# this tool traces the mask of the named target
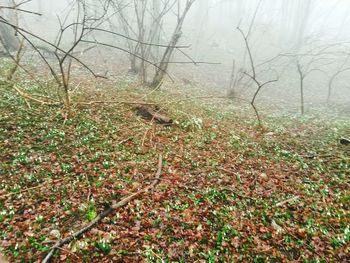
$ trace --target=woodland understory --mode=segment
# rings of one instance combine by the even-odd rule
[[[350,147],[339,143],[339,139],[350,132],[349,120],[329,116],[301,115],[282,113],[262,114],[263,126],[259,125],[250,107],[243,107],[238,101],[205,98],[187,89],[168,82],[162,90],[139,86],[135,81],[113,81],[89,79],[74,80],[72,86],[79,85],[80,89],[72,94],[71,116],[67,118],[61,105],[48,105],[28,99],[24,94],[35,96],[40,88],[37,83],[17,75],[13,80],[22,90],[19,94],[3,79],[0,88],[0,252],[11,262],[35,262],[43,260],[50,252],[52,262],[348,262],[350,234],[349,221],[349,165]],[[172,125],[161,125],[138,116],[133,102],[158,105],[158,111],[174,120]],[[57,243],[90,224],[107,211],[105,217],[81,234],[64,244],[54,247]],[[44,80],[42,84],[49,90],[51,83]],[[96,103],[74,103],[78,101],[92,101]]]
[[[214,1],[176,0],[154,1],[81,0],[52,2],[28,0],[18,2],[10,0],[0,6],[0,262],[304,262],[350,262],[350,111],[348,99],[349,41],[320,39],[321,35],[311,35],[307,26],[314,6],[312,1],[280,1],[280,11],[265,11],[278,6],[274,1]],[[342,35],[348,16],[346,12],[338,36]]]

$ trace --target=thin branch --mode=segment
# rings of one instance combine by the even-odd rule
[[[26,13],[32,14],[40,16],[42,16],[42,14],[37,12],[32,11],[23,9],[20,9],[15,6],[4,6],[0,5],[0,9],[8,9],[21,12]]]
[[[171,64],[192,64],[196,65],[200,64],[213,65],[220,65],[223,63],[217,62],[213,62],[197,61],[170,61],[166,63]],[[162,63],[160,62],[159,62],[157,63]]]
[[[14,7],[19,8],[17,7],[21,7],[20,6],[33,1],[34,0],[25,0],[19,3],[14,5]]]
[[[24,36],[23,32],[35,38],[52,47],[55,48],[61,52],[65,54],[76,61],[80,64],[86,69],[96,78],[105,78],[105,77],[95,74],[94,71],[83,62],[82,61],[71,54],[68,54],[67,52],[60,48],[56,45],[32,33],[9,22],[4,18],[1,15],[0,18],[0,23],[3,23],[11,27],[19,33],[24,37],[25,37],[27,42],[28,42],[28,37]],[[32,47],[37,51],[38,51],[38,47],[37,49],[34,44],[31,44]],[[42,55],[41,57],[44,59]]]
[[[266,85],[270,83],[278,81],[278,79],[274,80],[267,81],[263,83],[262,83],[257,79],[256,70],[256,69],[253,57],[250,47],[248,38],[251,30],[251,28],[249,29],[250,31],[246,34],[244,33],[242,29],[238,26],[237,28],[245,42],[246,50],[247,51],[249,56],[251,69],[253,74],[249,74],[248,72],[243,72],[243,74],[247,75],[257,86],[257,88],[254,94],[250,103],[253,109],[258,120],[259,126],[262,126],[262,122],[260,117],[259,112],[255,104],[256,99],[262,88]],[[256,13],[262,2],[262,0],[260,0]],[[254,17],[250,27],[252,27],[255,17]]]
[[[21,96],[26,99],[28,99],[35,102],[39,103],[43,105],[59,105],[59,103],[55,102],[49,102],[40,100],[35,98],[24,92],[18,88],[17,89],[16,85],[12,85],[12,88]]]
[[[237,28],[241,34],[244,40],[249,57],[251,66],[251,67],[253,74],[253,78],[256,78],[256,73],[255,66],[253,58],[250,47],[248,40],[247,35],[246,36],[240,27],[237,27]]]
[[[136,105],[144,105],[151,106],[156,105],[155,103],[145,102],[140,102],[122,101],[91,101],[87,102],[83,101],[79,101],[77,102],[74,103],[80,105],[85,105],[102,104],[119,104]]]
[[[248,34],[247,32],[246,38],[248,39],[250,35],[256,19],[258,11],[259,11],[261,5],[263,0],[260,0],[256,8],[252,19],[249,27]]]
[[[120,47],[109,44],[96,41],[82,40],[81,42],[89,43],[94,44],[95,44],[112,48],[117,49],[124,52],[136,57],[137,58],[148,63],[149,64],[153,66],[164,73],[173,81],[174,81],[172,77],[164,70],[156,64],[130,51]]]
[[[180,49],[190,48],[190,45],[184,46],[178,45],[180,46],[173,46],[158,44],[143,42],[133,38],[126,36],[122,34],[118,33],[108,30],[98,28],[88,27],[84,29],[95,31],[98,31],[107,33],[122,37],[124,38],[132,41],[142,45],[152,46],[168,48],[168,47]]]

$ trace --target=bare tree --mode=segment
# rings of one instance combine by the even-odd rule
[[[310,71],[304,71],[304,70],[300,62],[300,60],[297,60],[297,67],[299,79],[300,95],[300,106],[302,116],[305,112],[304,94],[304,81],[308,74],[312,72]]]
[[[305,112],[305,80],[311,73],[316,72],[320,72],[324,74],[327,67],[332,64],[337,63],[336,56],[339,51],[338,49],[344,45],[342,43],[338,43],[328,44],[316,47],[313,47],[314,43],[309,43],[312,47],[308,50],[295,55],[290,55],[295,61],[298,75],[299,79],[300,101],[300,108],[302,116]],[[344,68],[345,64],[342,64],[338,69],[329,81],[328,89],[329,93],[332,88],[332,84],[334,80],[338,75],[347,70],[348,69]],[[344,53],[340,52],[341,56]]]
[[[13,52],[17,50],[20,42],[16,34],[16,31],[11,28],[3,24],[0,24],[0,44],[2,45],[3,49],[2,53],[7,56],[9,56],[10,52]],[[0,5],[0,15],[5,18],[12,23],[16,25],[18,25],[18,18],[19,12],[30,12],[28,11],[20,8],[20,5],[17,5],[15,1],[14,1],[8,0],[10,1],[7,1],[6,5]]]
[[[150,38],[149,42],[159,44],[161,39],[161,33],[163,26],[163,21],[159,19],[162,10],[161,9],[161,2],[157,0],[153,0],[152,2],[152,6],[151,17],[152,15],[151,21],[152,19],[151,27]],[[153,46],[152,49],[152,53],[154,57],[158,60],[160,57],[160,47],[158,46]]]
[[[63,91],[63,96],[60,97],[64,104],[66,109],[67,116],[71,116],[70,98],[69,94],[71,71],[73,61],[77,62],[85,68],[96,77],[98,77],[89,67],[78,58],[74,56],[74,52],[78,46],[88,34],[92,32],[92,27],[99,19],[88,18],[86,14],[86,8],[85,1],[75,1],[71,4],[77,6],[77,13],[75,22],[65,25],[67,19],[62,23],[60,20],[60,29],[58,34],[56,43],[52,43],[11,22],[2,16],[0,16],[0,24],[15,31],[17,35],[22,37],[25,42],[35,51],[48,68],[51,74],[58,86],[58,90]],[[67,48],[63,46],[63,40],[68,40],[64,37],[71,29],[73,33],[73,37],[71,45]],[[46,50],[52,53],[56,59],[55,63],[49,61],[45,56],[43,50]],[[23,46],[23,42],[18,51],[15,59],[16,67],[16,70],[19,65],[20,59],[19,57]],[[22,95],[25,93],[18,91]],[[36,43],[38,42],[42,43],[42,45]],[[11,79],[14,72],[10,76]]]
[[[346,57],[343,63],[340,63],[336,70],[331,76],[328,82],[328,90],[327,101],[328,105],[330,103],[333,89],[333,84],[336,79],[342,74],[345,72],[350,70],[350,67],[348,66],[347,66],[350,59],[350,52]]]
[[[178,50],[193,62],[180,48],[187,48],[187,46],[177,46],[178,42],[182,34],[182,27],[187,14],[195,0],[186,0],[184,8],[181,6],[182,0],[170,0],[158,1],[154,0],[150,1],[146,0],[138,1],[134,0],[128,1],[112,1],[114,9],[118,11],[118,22],[123,31],[123,35],[127,36],[126,40],[127,48],[130,52],[130,72],[139,74],[140,78],[143,83],[147,83],[147,68],[150,63],[145,63],[145,61],[153,61],[157,66],[151,84],[158,86],[161,82],[166,74],[170,60],[175,50]],[[162,22],[173,14],[177,17],[175,28],[168,44],[160,44],[161,36],[164,31]],[[137,18],[134,24],[131,18],[133,16]],[[110,25],[114,28],[113,22],[111,20]],[[138,39],[136,42],[131,39]]]
[[[262,121],[258,110],[256,106],[256,100],[262,88],[271,83],[279,81],[277,80],[279,79],[269,80],[264,82],[258,79],[255,63],[254,60],[249,43],[248,38],[249,35],[244,33],[238,26],[237,30],[238,29],[242,36],[244,40],[246,48],[248,53],[251,69],[251,73],[250,73],[246,71],[243,73],[248,76],[256,85],[256,89],[250,103],[256,115],[259,125],[260,126],[262,126]]]
[[[59,19],[60,28],[55,41],[51,42],[8,20],[0,15],[0,25],[7,27],[14,31],[39,57],[49,70],[57,85],[58,95],[59,100],[63,103],[65,110],[65,114],[68,118],[71,114],[71,108],[70,87],[72,71],[72,67],[74,63],[78,64],[84,68],[95,77],[102,77],[96,73],[78,57],[79,50],[91,44],[114,49],[122,51],[138,59],[144,63],[152,65],[156,68],[161,70],[157,64],[149,60],[145,59],[146,55],[134,53],[117,45],[107,43],[103,37],[99,41],[95,36],[96,32],[107,34],[116,37],[120,37],[128,40],[136,44],[136,46],[142,46],[142,50],[146,52],[149,47],[156,46],[168,49],[169,45],[160,45],[144,42],[143,38],[136,39],[105,29],[103,25],[106,20],[107,22],[108,6],[109,0],[100,3],[102,6],[102,14],[89,15],[88,0],[77,0],[72,2],[68,12],[65,16]],[[22,53],[23,45],[18,51],[16,56],[11,55],[15,64],[14,72],[18,67],[22,68],[29,76],[29,72],[20,63],[20,58]],[[24,92],[17,90],[23,96]],[[179,45],[172,48],[181,48]],[[142,6],[140,10],[146,11]],[[14,71],[9,78],[12,79]],[[24,94],[28,98],[31,96]],[[50,57],[46,56],[50,53]],[[89,47],[84,50],[89,50]]]
[[[278,80],[278,79],[263,81],[261,81],[257,74],[257,69],[251,49],[249,41],[249,39],[252,33],[255,21],[257,17],[258,12],[261,6],[263,1],[259,0],[254,13],[248,29],[246,33],[238,26],[237,29],[240,33],[244,41],[245,46],[245,50],[244,61],[246,60],[245,57],[248,56],[250,68],[250,71],[245,70],[242,71],[244,75],[248,76],[250,80],[252,80],[256,87],[256,89],[251,100],[250,99],[250,104],[254,111],[258,121],[259,126],[262,126],[262,122],[258,109],[256,105],[256,100],[261,90],[267,85],[271,83],[279,81]]]
[[[137,26],[138,32],[138,40],[137,47],[139,48],[140,56],[143,58],[146,58],[146,50],[144,45],[140,44],[141,43],[145,42],[145,37],[146,31],[145,26],[145,15],[147,8],[147,0],[134,0],[135,14],[136,14],[137,22],[138,28]],[[140,62],[140,70],[139,75],[140,73],[141,82],[143,83],[147,81],[145,62],[142,58]]]
[[[180,0],[178,0],[177,24],[174,30],[170,41],[167,48],[166,48],[164,52],[161,60],[159,64],[159,68],[157,69],[155,74],[153,78],[151,86],[154,87],[158,87],[160,86],[162,82],[169,65],[169,62],[177,44],[182,35],[182,28],[187,14],[191,7],[195,1],[196,0],[186,0],[185,6],[183,11],[181,12]]]
[[[119,26],[122,30],[125,38],[127,48],[131,53],[129,57],[130,63],[130,72],[137,74],[144,75],[145,68],[141,70],[141,63],[145,67],[147,66],[141,61],[143,60],[131,55],[135,54],[147,60],[158,56],[159,48],[161,47],[160,42],[160,35],[162,27],[162,22],[166,14],[170,11],[174,4],[174,0],[167,0],[160,2],[155,0],[151,2],[147,0],[138,1],[132,0],[125,1],[115,0],[111,2],[111,4],[117,14],[117,21]],[[118,27],[112,19],[109,19],[110,27],[112,31]],[[136,17],[136,21],[132,21],[134,17]],[[144,43],[149,43],[152,45],[147,45]],[[133,41],[133,39],[137,39],[138,41]]]

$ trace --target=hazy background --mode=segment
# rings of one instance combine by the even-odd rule
[[[346,0],[330,1],[325,0],[197,0],[186,19],[180,44],[191,46],[185,50],[192,60],[219,64],[171,64],[169,71],[179,85],[186,86],[189,90],[193,86],[199,87],[209,92],[226,95],[233,77],[237,79],[240,73],[252,71],[243,37],[237,29],[238,25],[246,33],[252,24],[249,43],[256,67],[257,76],[262,82],[274,79],[279,81],[263,88],[259,101],[261,104],[297,107],[300,100],[300,77],[297,66],[298,61],[306,75],[304,80],[305,100],[308,110],[313,105],[325,105],[327,101],[329,82],[334,74],[350,66],[349,56],[350,52],[350,1]],[[76,11],[69,6],[72,1],[35,0],[21,7],[41,13],[41,17],[20,13],[19,25],[50,41],[54,41],[60,28],[58,20],[75,21]],[[128,55],[121,51],[104,48],[86,53],[85,61],[110,77],[130,76],[129,69]],[[345,112],[350,111],[350,71],[345,71],[337,75],[334,79],[331,99],[330,103]],[[164,19],[158,43],[168,44],[176,19],[174,12],[169,12]],[[250,99],[256,88],[251,80],[244,78],[233,86],[235,96]],[[114,11],[108,11],[109,20],[100,26],[122,34],[125,34]],[[98,39],[126,48],[127,44],[124,38],[97,33],[91,38]],[[128,18],[131,25],[135,25],[136,19],[132,5],[133,1],[123,0],[118,2],[123,5],[123,11]],[[91,16],[97,17],[102,11],[103,2],[90,0],[88,9]],[[188,58],[179,52],[175,52],[172,62],[191,62]],[[69,43],[72,35],[65,40]],[[232,73],[234,60],[236,65]]]

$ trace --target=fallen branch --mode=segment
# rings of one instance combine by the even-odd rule
[[[61,103],[55,102],[49,102],[41,100],[40,100],[31,96],[18,88],[14,85],[12,85],[12,87],[19,95],[25,99],[26,99],[39,103],[43,105],[58,105]]]
[[[102,104],[120,104],[137,105],[148,105],[152,106],[153,105],[157,105],[154,103],[144,102],[140,102],[122,101],[91,101],[87,102],[81,101],[77,101],[79,102],[75,102],[75,104],[81,105],[85,105]]]
[[[339,141],[340,144],[345,145],[350,145],[350,139],[346,138],[341,138]]]
[[[296,196],[292,197],[286,200],[280,202],[276,204],[276,207],[279,207],[284,205],[285,204],[296,200],[299,199],[299,196]]]
[[[60,248],[64,245],[69,243],[73,240],[77,239],[97,224],[101,222],[103,218],[106,217],[117,209],[125,206],[131,201],[135,199],[142,194],[147,192],[152,189],[157,185],[160,180],[160,178],[162,171],[162,155],[159,155],[158,168],[154,179],[151,185],[147,186],[146,188],[142,189],[135,193],[128,196],[117,203],[113,204],[98,215],[95,219],[85,226],[71,235],[64,239],[57,241],[54,246],[52,246],[49,252],[43,260],[42,263],[49,262],[55,251]]]
[[[145,106],[146,105],[137,105],[135,108],[137,114],[144,118],[145,119],[149,120],[152,122],[153,120],[160,124],[162,124],[168,126],[172,125],[173,121],[172,119],[166,116],[159,113],[160,110],[155,110]]]
[[[134,138],[132,136],[127,138],[123,140],[122,140],[116,144],[121,145],[127,142],[132,140]]]

